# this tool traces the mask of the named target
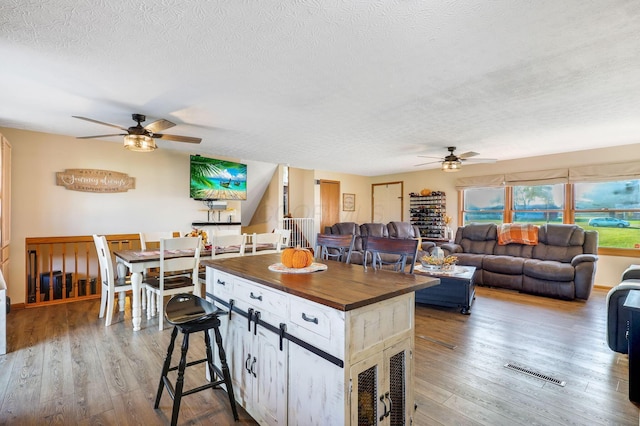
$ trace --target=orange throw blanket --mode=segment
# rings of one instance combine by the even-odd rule
[[[505,245],[515,243],[529,245],[538,245],[538,226],[530,224],[509,223],[498,225],[498,245]]]

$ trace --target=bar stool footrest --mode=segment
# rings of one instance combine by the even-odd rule
[[[206,358],[198,360],[189,362],[185,365],[185,368],[188,367],[202,363],[207,361],[207,359]],[[167,370],[167,372],[179,370],[179,365],[175,365],[177,366],[171,367]]]

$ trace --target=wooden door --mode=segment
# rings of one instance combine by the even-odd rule
[[[340,222],[340,181],[320,180],[320,199],[321,207],[320,232],[324,232],[325,226],[331,226],[336,223]]]
[[[391,221],[403,221],[403,182],[386,182],[388,183],[372,184],[372,223],[387,223]]]

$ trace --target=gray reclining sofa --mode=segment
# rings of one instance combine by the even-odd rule
[[[539,227],[537,244],[525,244],[515,243],[502,245],[498,244],[498,228],[496,224],[471,224],[457,228],[454,243],[446,243],[441,246],[446,255],[452,254],[458,257],[458,265],[475,266],[475,284],[480,285],[505,288],[533,294],[568,300],[589,298],[594,282],[597,261],[598,235],[596,231],[586,231],[577,225],[567,224],[544,224]]]

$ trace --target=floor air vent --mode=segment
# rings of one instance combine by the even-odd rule
[[[528,368],[523,367],[516,365],[512,363],[505,363],[504,367],[541,379],[554,384],[564,387],[566,384],[566,382],[541,373],[535,371]]]

